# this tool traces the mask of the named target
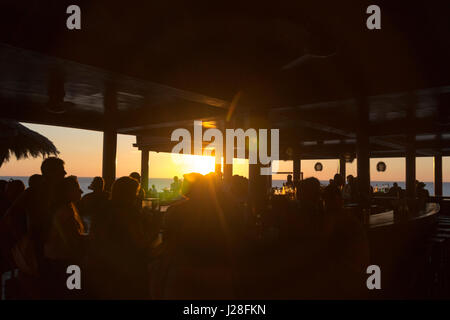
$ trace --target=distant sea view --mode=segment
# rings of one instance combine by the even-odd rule
[[[161,191],[165,188],[170,188],[170,184],[173,182],[173,178],[149,178],[149,188],[154,184],[157,190]],[[78,179],[80,186],[84,193],[89,193],[90,191],[88,188],[92,180],[92,177],[78,177]],[[394,181],[372,181],[371,184],[374,187],[383,187],[387,186],[392,187]],[[11,179],[15,179],[22,180],[25,184],[25,186],[28,186],[28,177],[16,176],[17,177],[9,176],[0,176],[0,179],[7,180]],[[450,196],[450,182],[443,182],[443,195]],[[434,195],[434,182],[424,182],[426,185],[426,189],[429,191],[430,195]],[[272,180],[272,187],[282,187],[284,180]],[[398,185],[403,189],[405,189],[405,181],[397,181]],[[329,181],[320,181],[322,185],[327,185]]]

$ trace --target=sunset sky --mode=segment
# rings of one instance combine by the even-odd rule
[[[102,133],[91,131],[33,124],[24,124],[25,126],[42,134],[51,140],[60,151],[60,156],[66,163],[66,172],[81,177],[90,177],[102,174]],[[214,170],[214,159],[210,157],[175,155],[164,153],[150,152],[149,170],[150,178],[170,178],[176,175],[181,177],[184,173],[197,172],[204,174]],[[134,170],[140,172],[140,151],[132,146],[136,141],[135,136],[119,135],[117,149],[117,177],[127,175]],[[405,181],[405,158],[388,158],[390,159],[371,159],[371,181]],[[14,157],[0,168],[0,176],[27,176],[40,172],[41,158],[17,160]],[[322,180],[329,180],[338,170],[339,164],[338,160],[319,160],[323,165],[323,171],[319,172],[314,171],[315,160],[302,160],[302,171],[305,177],[314,176]],[[417,179],[421,181],[433,181],[433,157],[417,158],[416,167]],[[248,176],[248,166],[245,160],[234,159],[233,174]],[[443,161],[444,182],[450,182],[450,157],[445,157]],[[292,162],[280,162],[278,171],[292,171]],[[381,160],[387,164],[387,170],[382,173],[375,171],[376,163]],[[347,174],[356,175],[356,160],[352,163],[347,165]],[[273,179],[285,179],[286,175],[274,175]]]

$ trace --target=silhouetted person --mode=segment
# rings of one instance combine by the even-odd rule
[[[42,187],[43,180],[43,176],[39,174],[34,174],[30,176],[28,180],[28,187],[32,189],[37,190]]]
[[[158,197],[158,192],[154,184],[153,183],[150,191],[151,197],[155,197],[154,198]]]
[[[369,249],[367,237],[364,229],[360,223],[355,217],[343,210],[343,199],[340,190],[336,186],[325,189],[323,194],[324,206],[324,220],[322,232],[324,236],[324,241],[325,245],[323,254],[326,261],[323,269],[324,279],[327,283],[322,283],[326,289],[329,298],[359,298],[365,291],[365,270],[369,263]]]
[[[286,187],[290,187],[292,188],[294,187],[294,183],[292,177],[293,176],[289,174],[287,177],[287,180],[285,184]]]
[[[103,221],[93,226],[92,232],[94,236],[89,258],[90,287],[94,298],[109,299],[144,299],[148,297],[148,256],[151,243],[155,240],[159,230],[159,226],[151,223],[151,217],[144,214],[136,204],[137,196],[140,186],[136,180],[130,177],[121,177],[115,181],[112,188],[110,205]]]
[[[353,202],[353,203],[358,201],[358,191],[357,178],[356,178],[352,175],[348,175],[347,178],[347,184],[344,186],[343,191],[343,197],[345,201],[349,202]]]
[[[248,195],[248,179],[242,176],[237,175],[233,175],[230,181],[229,188],[232,195],[236,200],[239,203],[243,203],[247,201]]]
[[[49,279],[44,278],[47,274],[47,260],[44,255],[44,245],[48,237],[52,224],[54,211],[53,209],[56,202],[56,197],[55,193],[58,186],[64,179],[66,173],[63,160],[55,157],[48,157],[41,163],[42,183],[40,187],[36,189],[32,188],[25,190],[9,209],[6,214],[2,222],[8,226],[8,234],[2,234],[5,238],[6,246],[12,249],[21,241],[28,239],[30,240],[25,243],[29,243],[32,249],[28,249],[22,253],[27,265],[19,268],[23,272],[28,274],[33,280],[29,281],[33,284],[33,288],[29,289],[31,294],[43,297],[48,293],[49,287]]]
[[[142,207],[142,202],[146,197],[147,190],[142,189],[144,188],[139,188],[139,193],[137,199],[137,203],[139,207]],[[141,182],[141,177],[139,173],[137,172],[131,172],[129,176],[134,179],[140,184]]]
[[[57,185],[55,192],[55,201],[52,209],[54,212],[52,219],[52,223],[47,240],[46,240],[44,252],[47,259],[47,271],[48,275],[47,279],[53,284],[50,298],[54,298],[58,299],[70,297],[69,291],[66,286],[67,273],[66,272],[67,267],[71,265],[82,266],[82,258],[85,252],[85,229],[75,204],[81,199],[82,190],[80,188],[77,178],[73,176],[69,176]],[[76,293],[75,290],[70,293]]]
[[[25,186],[23,182],[20,180],[11,180],[7,182],[7,183],[4,190],[2,202],[0,204],[0,219],[6,212],[25,190]]]
[[[174,176],[173,181],[170,186],[170,191],[174,197],[175,197],[179,196],[181,189],[181,184],[178,177],[176,176]]]
[[[429,198],[430,197],[429,192],[425,187],[426,186],[425,183],[421,182],[418,182],[417,184],[416,191],[416,195],[418,204],[418,208],[419,210],[423,210],[426,208],[426,204]]]
[[[396,182],[394,182],[393,187],[390,188],[388,192],[388,196],[399,198],[400,198],[401,190],[401,189]]]
[[[6,189],[7,182],[6,180],[0,180],[0,197],[4,195],[5,187]]]
[[[104,190],[105,185],[104,181],[102,177],[94,177],[91,183],[88,188],[93,191],[87,194],[82,197],[80,202],[78,206],[80,211],[80,215],[86,220],[90,221],[91,225],[97,223],[97,220],[102,218],[98,217],[105,213],[105,210],[110,196],[108,192]]]
[[[323,210],[322,206],[321,197],[321,189],[319,180],[313,177],[302,180],[299,186],[298,196],[300,208],[300,210],[305,212],[307,214],[316,216],[321,215]]]
[[[8,201],[7,202],[5,192],[6,188],[7,182],[6,180],[0,180],[0,219],[6,212],[10,205]]]
[[[236,240],[236,227],[232,227],[235,217],[228,215],[234,206],[224,199],[220,184],[213,175],[202,176],[201,174],[185,174],[182,187],[182,193],[186,200],[177,203],[170,207],[166,214],[166,227],[164,237],[166,248],[163,257],[162,267],[155,271],[155,281],[163,280],[160,285],[155,286],[164,289],[155,297],[168,299],[213,298],[232,298],[234,293],[231,281],[230,261]],[[161,277],[166,274],[166,279]]]
[[[344,176],[343,178],[341,174],[335,174],[333,179],[334,183],[338,188],[340,190],[342,190],[345,183]]]

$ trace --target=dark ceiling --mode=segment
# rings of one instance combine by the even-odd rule
[[[358,91],[369,95],[449,84],[449,4],[432,1],[377,1],[382,13],[382,30],[370,30],[366,28],[366,9],[373,1],[273,1],[265,3],[261,1],[181,1],[175,0],[135,2],[89,0],[81,1],[2,1],[0,41],[5,43],[132,76],[230,101],[238,91],[243,91],[243,101],[252,104],[288,105],[340,99],[353,96]],[[332,58],[285,71],[280,70],[283,66],[303,55],[305,50],[322,53],[334,52],[336,47],[338,52]],[[82,14],[82,30],[71,31],[66,28],[66,7],[71,4],[80,5]]]

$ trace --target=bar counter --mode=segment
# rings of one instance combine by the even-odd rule
[[[440,205],[437,203],[427,203],[425,210],[420,211],[418,214],[401,220],[394,220],[394,211],[392,210],[383,213],[375,214],[370,216],[369,225],[370,228],[375,228],[388,226],[396,223],[400,223],[404,224],[405,223],[414,221],[432,216],[440,212]]]

